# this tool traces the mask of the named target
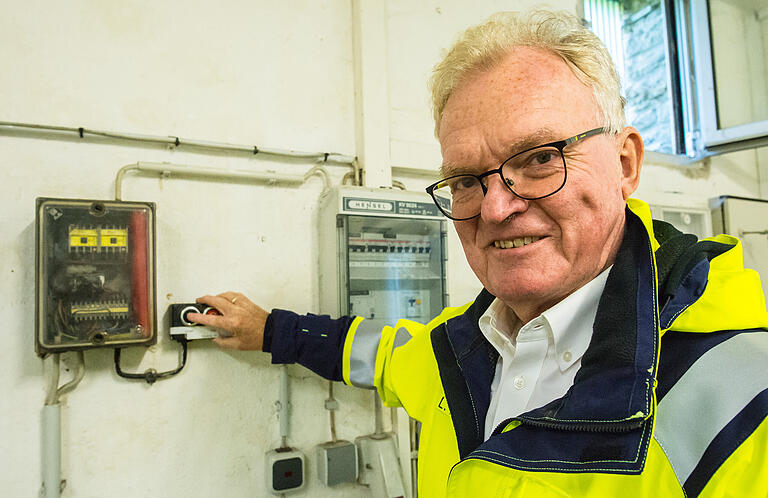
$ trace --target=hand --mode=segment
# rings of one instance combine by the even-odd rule
[[[221,337],[213,339],[213,342],[225,349],[252,350],[262,350],[265,323],[269,313],[251,301],[241,293],[231,292],[225,292],[215,296],[207,295],[197,299],[196,303],[204,303],[217,309],[222,315],[205,315],[198,313],[190,313],[186,316],[190,321],[224,330],[229,333],[231,337]]]

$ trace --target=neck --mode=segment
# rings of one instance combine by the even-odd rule
[[[567,292],[553,299],[542,301],[509,302],[504,301],[507,306],[520,320],[522,325],[524,325],[537,317],[563,300],[570,295],[590,282],[613,264],[615,257],[615,251],[611,258],[601,266],[594,272],[581,281]]]

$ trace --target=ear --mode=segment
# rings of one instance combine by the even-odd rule
[[[641,137],[638,131],[633,127],[625,127],[617,137],[619,148],[619,157],[622,169],[621,174],[622,192],[624,201],[637,189],[644,156],[644,145]]]

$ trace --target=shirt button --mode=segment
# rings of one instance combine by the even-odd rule
[[[523,376],[516,376],[513,381],[515,388],[519,390],[524,388],[526,384],[525,379]]]
[[[572,359],[572,353],[569,351],[567,351],[563,353],[562,356],[563,361],[568,362],[570,362]]]

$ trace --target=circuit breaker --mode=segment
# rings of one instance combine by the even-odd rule
[[[439,314],[445,305],[445,221],[437,208],[426,194],[388,189],[370,189],[359,187],[340,187],[331,191],[323,200],[320,207],[321,289],[321,311],[333,315],[355,315],[393,323],[401,317],[425,323]]]
[[[66,199],[38,198],[36,205],[36,352],[42,354],[98,347],[120,347],[155,344],[156,340],[155,275],[155,209],[153,203]]]

